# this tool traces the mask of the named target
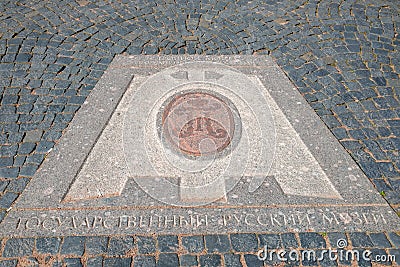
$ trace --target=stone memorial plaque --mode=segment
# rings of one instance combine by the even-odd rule
[[[377,231],[393,229],[399,225],[400,220],[280,69],[268,56],[117,56],[76,115],[59,142],[50,153],[28,186],[0,225],[2,236],[44,236],[158,233],[195,233],[315,231]]]

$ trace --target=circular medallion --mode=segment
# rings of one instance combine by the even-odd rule
[[[169,146],[185,155],[194,157],[214,155],[224,151],[231,143],[236,131],[234,114],[232,111],[232,103],[228,103],[228,100],[213,93],[201,91],[187,92],[177,94],[168,99],[162,114],[161,123],[162,136]]]

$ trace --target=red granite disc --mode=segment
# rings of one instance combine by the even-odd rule
[[[162,130],[166,140],[176,149],[183,153],[193,156],[199,156],[210,155],[223,151],[230,143],[234,133],[235,127],[233,115],[229,106],[221,99],[211,94],[202,92],[188,93],[175,96],[169,103],[163,112],[162,121]]]

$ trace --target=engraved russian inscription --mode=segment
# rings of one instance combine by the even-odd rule
[[[52,216],[45,214],[29,217],[19,217],[12,223],[17,231],[34,231],[39,230],[53,233],[64,232],[72,229],[81,230],[89,232],[101,230],[116,230],[121,231],[125,230],[152,231],[160,231],[170,229],[182,230],[187,229],[217,229],[220,227],[252,227],[255,229],[263,229],[267,227],[270,229],[288,229],[300,227],[306,227],[310,229],[317,227],[321,223],[326,227],[336,226],[341,227],[351,224],[362,226],[370,226],[384,225],[388,224],[386,215],[378,211],[368,212],[363,212],[353,211],[349,212],[333,211],[328,212],[312,209],[301,211],[272,212],[266,209],[261,210],[258,212],[244,212],[240,209],[230,209],[230,210],[219,213],[214,211],[210,212],[204,211],[200,213],[184,212],[173,212],[149,214],[137,212],[124,212],[109,214],[87,216],[83,215],[78,215],[64,216],[62,215]]]

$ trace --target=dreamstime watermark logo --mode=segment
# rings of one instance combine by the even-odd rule
[[[395,255],[379,254],[373,254],[371,250],[345,249],[349,243],[344,239],[339,239],[337,242],[337,249],[331,249],[333,248],[318,250],[298,250],[294,249],[290,250],[280,249],[268,249],[267,245],[262,249],[257,252],[257,256],[260,261],[266,261],[264,260],[273,261],[274,259],[278,259],[278,261],[285,262],[305,261],[309,261],[313,262],[326,260],[335,261],[339,260],[340,262],[347,261],[353,261],[382,262],[395,262]]]

